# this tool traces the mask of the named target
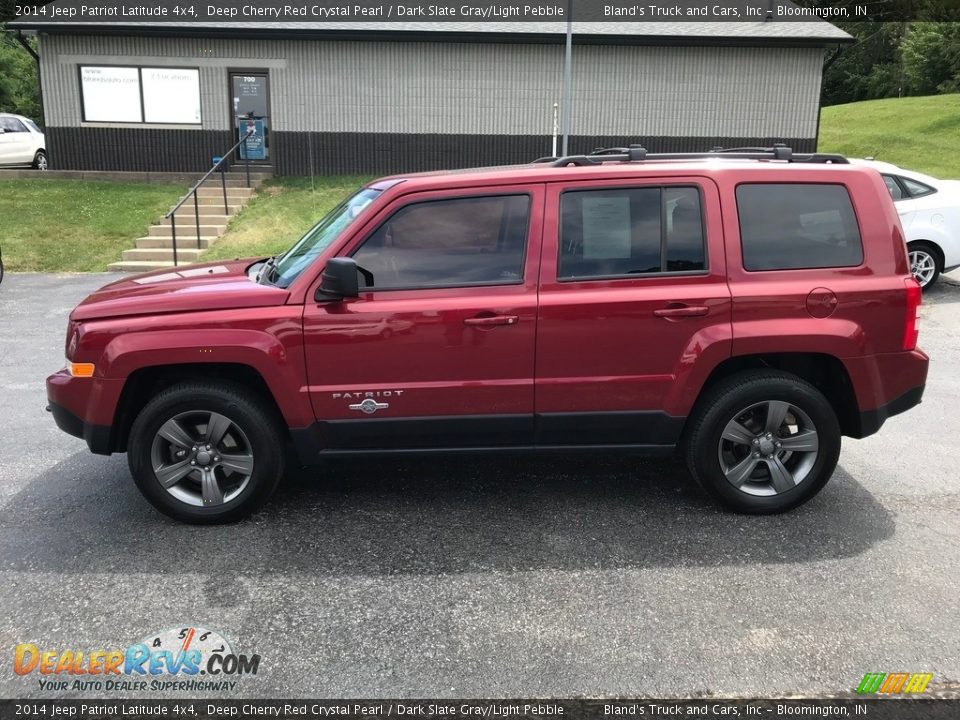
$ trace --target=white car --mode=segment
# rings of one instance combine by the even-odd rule
[[[47,170],[48,164],[44,134],[32,120],[19,115],[0,113],[0,167],[30,167],[40,170]]]
[[[924,289],[933,284],[942,272],[947,272],[960,266],[960,180],[941,180],[919,173],[903,169],[891,164],[870,159],[862,160],[850,159],[851,163],[873,167],[880,172],[895,202],[906,237],[911,270]]]

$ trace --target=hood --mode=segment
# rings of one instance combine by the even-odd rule
[[[284,304],[290,294],[287,290],[268,285],[261,285],[248,278],[246,270],[255,260],[247,260],[200,264],[130,276],[108,284],[91,294],[71,312],[71,320],[84,320],[139,315],[271,306]]]

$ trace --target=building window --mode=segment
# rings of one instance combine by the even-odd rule
[[[754,271],[859,266],[863,260],[862,242],[856,217],[847,188],[837,184],[769,184],[741,184],[736,191],[744,269]]]
[[[666,187],[651,186],[639,188],[619,188],[564,192],[561,198],[561,228],[558,278],[562,280],[583,280],[600,278],[629,277],[669,272],[703,272],[706,266],[700,192],[696,187]]]
[[[373,289],[395,289],[516,284],[522,282],[530,203],[529,195],[515,195],[450,199],[414,203],[403,207],[366,239],[353,256],[359,265],[374,275]]]
[[[80,66],[80,74],[83,120],[87,122],[113,122],[171,124],[201,124],[199,70],[190,68],[154,67]]]

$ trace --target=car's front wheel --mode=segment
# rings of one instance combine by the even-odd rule
[[[925,242],[919,241],[908,244],[908,258],[911,272],[924,290],[929,287],[937,281],[942,270],[942,266],[939,253],[934,246]]]
[[[183,383],[164,390],[147,403],[133,423],[128,444],[128,463],[135,482],[148,501],[165,514],[180,521],[202,524],[234,521],[248,515],[263,505],[275,489],[284,470],[284,444],[276,414],[266,403],[235,385],[227,383]]]
[[[42,171],[46,171],[48,168],[48,161],[47,156],[45,152],[41,150],[36,153],[33,163],[33,168]]]
[[[711,389],[694,411],[686,443],[686,461],[692,474],[706,490],[728,507],[741,512],[760,514],[783,512],[804,503],[817,494],[831,477],[838,461],[841,444],[839,424],[830,402],[810,383],[790,373],[763,370],[745,372],[730,377]]]

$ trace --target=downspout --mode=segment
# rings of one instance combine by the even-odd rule
[[[17,30],[15,36],[16,39],[21,46],[32,56],[36,63],[38,68],[38,72],[39,74],[40,58],[38,54],[29,44],[24,38],[21,30]]]
[[[15,36],[18,42],[33,58],[36,64],[37,72],[38,89],[40,96],[40,109],[43,116],[41,119],[44,132],[46,133],[46,124],[45,97],[43,91],[42,75],[41,68],[40,57],[38,53],[25,39],[21,30],[17,30]],[[49,147],[46,147],[47,152],[49,158]]]

